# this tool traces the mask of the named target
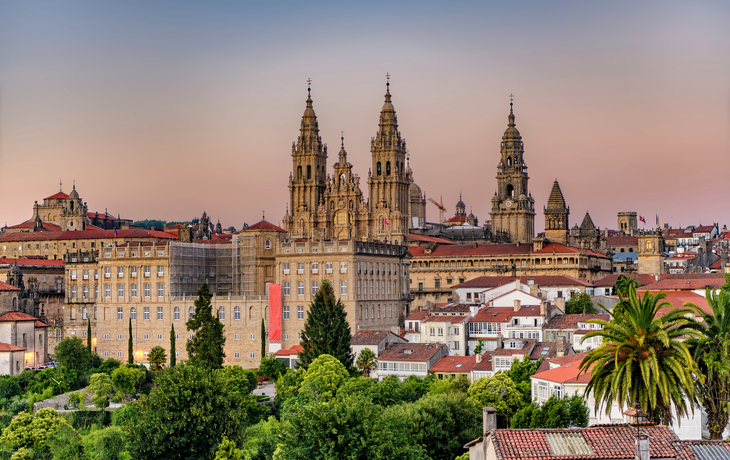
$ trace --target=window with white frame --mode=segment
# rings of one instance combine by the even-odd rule
[[[164,267],[162,266],[158,266],[157,269],[157,276],[160,277],[164,276]]]
[[[318,263],[311,263],[311,273],[314,274],[318,274]]]
[[[136,320],[136,308],[134,307],[133,306],[130,310],[130,317],[132,320]]]
[[[163,307],[157,307],[157,320],[163,320]]]
[[[144,340],[148,340],[149,338],[149,334],[144,334],[143,337]]]
[[[76,299],[77,297],[77,288],[76,286],[72,286],[71,289],[71,299]]]
[[[357,295],[360,296],[361,294],[361,281],[359,278],[357,281]]]
[[[132,266],[130,270],[130,275],[132,278],[136,278],[137,276],[137,268],[136,266]]]
[[[301,320],[304,319],[304,307],[302,306],[297,306],[297,319]]]
[[[269,249],[271,249],[271,241],[268,239],[266,239],[264,243],[264,248],[268,250]]]
[[[163,297],[164,295],[164,284],[162,283],[158,283],[157,287],[158,289],[157,296],[159,297]]]
[[[219,309],[219,319],[220,321],[224,321],[225,319],[225,308],[221,306]]]
[[[150,277],[150,275],[151,271],[150,266],[145,266],[143,267],[144,277]]]
[[[240,312],[240,308],[239,306],[235,306],[234,309],[234,320],[240,320],[241,315]]]
[[[75,270],[71,270],[71,280],[76,280],[77,278],[77,271]]]
[[[180,308],[178,307],[174,307],[174,320],[180,320]]]
[[[193,306],[190,306],[188,312],[188,319],[192,319],[194,316],[195,310]]]
[[[304,283],[303,281],[299,281],[297,284],[297,294],[299,295],[303,295],[305,294],[304,289]]]
[[[290,307],[288,306],[284,306],[283,309],[283,318],[284,320],[288,320],[289,319],[290,311]]]
[[[319,282],[317,281],[312,281],[312,285],[311,286],[312,290],[312,294],[313,296],[316,295],[319,289]]]
[[[150,297],[151,295],[151,287],[149,283],[145,283],[144,286],[144,297]]]
[[[283,273],[284,274],[289,274],[290,272],[290,264],[288,263],[282,263]]]
[[[124,296],[124,284],[119,284],[117,285],[118,289],[118,296],[119,298],[123,298]]]
[[[123,278],[124,276],[124,268],[122,267],[118,267],[117,273],[118,271],[117,277],[119,278]]]
[[[251,333],[253,334],[250,334],[250,340],[255,340],[255,334]]]
[[[121,307],[117,307],[117,320],[123,320],[123,308]]]
[[[290,283],[287,281],[285,281],[282,285],[283,296],[289,296],[290,294]]]
[[[150,318],[150,314],[149,307],[144,307],[143,310],[143,319],[145,320],[149,320]]]
[[[82,273],[82,279],[84,280],[88,280],[89,278],[89,270],[83,270]]]
[[[82,308],[82,318],[83,320],[87,320],[88,318],[88,312],[86,307]]]
[[[234,340],[240,340],[240,336],[239,334],[235,334],[234,336]]]
[[[303,274],[304,272],[304,263],[297,263],[297,274]]]
[[[250,358],[255,358],[256,355],[255,352],[250,352]]]
[[[347,262],[341,262],[340,265],[340,273],[347,273]]]
[[[111,267],[105,267],[104,270],[104,277],[106,278],[110,278],[111,276]]]
[[[341,280],[340,283],[340,295],[342,296],[346,296],[347,294],[347,281],[345,280]]]
[[[162,334],[158,334],[157,337],[158,340],[162,340]]]
[[[131,297],[136,298],[137,296],[137,284],[133,283],[132,285],[131,283]]]
[[[326,274],[330,274],[333,273],[333,265],[331,262],[327,262],[325,265],[325,272]]]
[[[240,358],[240,354],[239,352],[235,352],[234,354],[234,358]]]

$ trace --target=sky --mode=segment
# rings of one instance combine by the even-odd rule
[[[617,212],[634,210],[652,225],[656,218],[671,225],[730,224],[728,171],[730,164],[730,1],[707,1],[398,2],[180,1],[6,1],[0,2],[0,225],[21,223],[31,217],[33,202],[75,185],[90,211],[104,211],[130,219],[189,220],[205,212],[225,227],[256,223],[262,217],[279,224],[287,207],[292,143],[297,138],[309,79],[322,139],[330,145],[328,171],[336,161],[342,130],[348,155],[366,196],[370,138],[376,134],[387,74],[401,132],[407,142],[415,181],[429,197],[443,201],[450,216],[460,195],[482,224],[489,217],[502,138],[513,93],[517,127],[523,136],[530,191],[535,199],[537,232],[544,228],[543,208],[556,178],[570,207],[570,225],[580,224],[587,210],[600,228],[616,228]],[[426,218],[438,221],[438,210],[429,202]]]

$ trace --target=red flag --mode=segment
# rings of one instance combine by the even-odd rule
[[[388,219],[384,219],[384,221],[385,225],[389,225],[388,221],[386,220]]]
[[[646,221],[643,216],[640,216],[639,219],[643,224],[646,224]]]

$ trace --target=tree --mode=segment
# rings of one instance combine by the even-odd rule
[[[37,411],[35,415],[25,412],[19,414],[13,418],[9,426],[4,429],[0,438],[0,443],[9,446],[14,449],[24,447],[33,449],[44,452],[48,452],[48,446],[47,441],[49,436],[61,426],[70,426],[66,420],[53,409],[47,408],[42,408]]]
[[[87,319],[87,349],[89,353],[90,356],[92,352],[92,333],[91,328],[90,319]]]
[[[306,369],[317,357],[323,354],[329,354],[339,360],[347,369],[353,365],[353,355],[351,349],[351,332],[344,306],[340,300],[336,299],[332,285],[329,281],[324,280],[310,305],[302,332],[301,344],[303,351],[299,353],[299,365]]]
[[[630,286],[628,298],[622,303],[621,314],[610,313],[611,321],[593,319],[588,322],[601,325],[603,329],[590,331],[582,340],[601,336],[603,344],[586,355],[580,364],[581,372],[590,372],[590,379],[585,393],[593,392],[597,409],[604,404],[608,414],[614,401],[622,411],[625,404],[631,407],[638,403],[642,411],[646,412],[654,422],[670,425],[673,419],[672,408],[681,416],[687,415],[692,406],[687,404],[695,399],[694,376],[700,374],[683,338],[697,337],[694,327],[695,322],[686,315],[693,315],[693,310],[688,308],[674,309],[670,303],[662,301],[666,294],[645,292],[643,297],[639,298],[634,288]],[[664,314],[659,313],[664,307],[670,310]]]
[[[640,286],[638,281],[634,276],[620,275],[617,279],[615,284],[613,288],[613,292],[621,298],[625,298],[629,295],[629,291],[632,286],[636,291]]]
[[[215,455],[214,460],[250,460],[251,458],[246,452],[237,448],[236,447],[235,443],[224,436],[216,451]]]
[[[128,345],[128,364],[134,364],[134,360],[133,341],[132,326],[131,317],[129,320]]]
[[[258,370],[258,375],[269,378],[270,380],[275,381],[283,374],[287,372],[287,367],[285,363],[281,360],[276,358],[274,354],[267,357],[265,356],[262,360]]]
[[[104,373],[99,373],[97,374],[93,374],[90,378],[90,382],[86,389],[87,392],[93,394],[91,400],[95,407],[103,410],[109,406],[109,397],[114,394],[114,386],[111,377]]]
[[[68,400],[69,404],[78,409],[83,411],[85,402],[88,395],[83,391],[79,391],[68,395]]]
[[[372,350],[368,348],[364,348],[361,352],[357,359],[356,366],[363,372],[363,376],[369,377],[372,370],[377,368],[377,360]]]
[[[517,388],[514,382],[504,373],[498,373],[491,377],[483,377],[473,382],[469,388],[468,393],[469,397],[480,407],[490,406],[495,408],[497,412],[499,427],[508,427],[507,419],[511,417],[524,406],[523,395]]]
[[[221,371],[224,376],[229,379],[233,389],[243,398],[252,393],[252,392],[257,386],[257,380],[254,372],[250,370],[245,370],[239,365],[230,365],[224,367]]]
[[[245,442],[244,447],[246,452],[250,454],[252,460],[271,460],[278,444],[279,435],[282,429],[282,425],[275,417],[271,416],[266,420],[258,423],[247,428],[245,432]]]
[[[120,399],[125,399],[126,395],[134,393],[137,385],[144,379],[144,373],[139,369],[134,367],[124,366],[114,370],[111,376],[112,382],[121,397]]]
[[[176,340],[175,336],[174,323],[171,327],[170,338],[170,367],[174,367],[176,364]]]
[[[542,404],[532,402],[516,413],[511,420],[511,428],[566,428],[572,426],[578,426],[585,427],[588,423],[588,410],[582,397],[578,395],[560,398],[553,394],[549,399]]]
[[[222,372],[181,363],[158,375],[155,381],[156,386],[151,393],[135,403],[139,412],[138,422],[130,425],[130,452],[133,458],[142,460],[186,459],[197,460],[210,460],[224,434],[237,444],[241,446],[243,430],[248,423],[248,409],[256,403],[244,401]]]
[[[481,354],[484,348],[485,344],[485,343],[484,339],[478,339],[477,344],[475,347],[474,354],[477,355]]]
[[[167,357],[164,349],[160,346],[154,346],[150,351],[148,355],[148,360],[150,363],[150,368],[153,372],[158,373],[162,371],[167,360]]]
[[[695,305],[690,303],[686,305],[695,309],[703,320],[696,326],[700,336],[688,341],[700,371],[704,376],[704,380],[696,381],[696,387],[704,409],[707,414],[707,421],[711,439],[720,441],[724,429],[728,424],[728,399],[730,395],[730,292],[721,290],[716,294],[713,289],[706,288],[706,299],[712,313],[706,312]]]
[[[341,362],[331,355],[323,354],[316,358],[305,372],[301,386],[298,393],[311,401],[316,400],[327,400],[333,398],[338,388],[349,378],[349,374],[347,370]]]
[[[589,294],[574,292],[569,300],[566,301],[566,314],[596,314],[597,311],[592,302]]]
[[[193,338],[189,339],[186,346],[189,358],[188,364],[209,369],[221,369],[225,356],[223,349],[226,339],[223,333],[223,325],[217,316],[213,315],[211,301],[212,296],[205,282],[198,291],[198,297],[194,303],[195,307],[195,314],[187,323],[187,329],[194,333]]]
[[[80,338],[75,336],[65,338],[55,346],[55,358],[60,365],[69,369],[73,369],[77,371],[79,375],[85,373],[89,368],[89,364],[91,356],[87,349]]]
[[[542,357],[538,361],[532,362],[529,356],[525,356],[522,361],[518,360],[514,360],[511,365],[510,370],[506,373],[515,384],[517,388],[523,395],[524,403],[528,404],[532,401],[531,388],[531,376],[535,374],[538,368],[543,361]]]
[[[262,318],[261,323],[261,329],[260,333],[261,337],[261,349],[260,354],[262,361],[266,356],[266,331],[264,318]]]

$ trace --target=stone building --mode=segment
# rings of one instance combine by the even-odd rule
[[[624,235],[629,235],[634,236],[638,231],[637,212],[618,212],[618,230]]]
[[[413,179],[413,173],[406,161],[406,142],[399,131],[388,83],[376,135],[371,141],[372,166],[368,174],[368,200],[366,201],[360,186],[360,177],[352,172],[352,164],[348,163],[343,137],[340,151],[331,176],[327,174],[327,145],[322,142],[311,96],[310,88],[300,127],[300,135],[292,147],[292,172],[289,179],[290,203],[283,220],[285,230],[290,238],[311,238],[322,240],[386,241],[398,244],[405,241],[409,228],[423,226],[425,222],[425,197]]]
[[[664,253],[662,233],[659,229],[655,231],[643,231],[637,232],[638,240],[638,274],[649,274],[654,276],[658,276],[664,273]]]
[[[600,232],[594,224],[588,212],[586,214],[580,226],[581,227],[575,226],[571,229],[570,242],[573,247],[595,251],[600,247]]]
[[[568,206],[567,206],[558,182],[556,179],[548,199],[547,205],[544,209],[545,221],[545,238],[549,241],[564,245],[568,245],[569,219],[569,215],[570,211]]]
[[[492,200],[491,224],[493,232],[498,233],[504,232],[509,235],[510,242],[531,243],[534,236],[534,200],[528,190],[528,180],[527,167],[523,159],[524,147],[521,136],[515,125],[515,117],[510,102],[510,113],[508,117],[508,127],[503,136],[500,149],[501,157],[497,170],[497,190]]]

